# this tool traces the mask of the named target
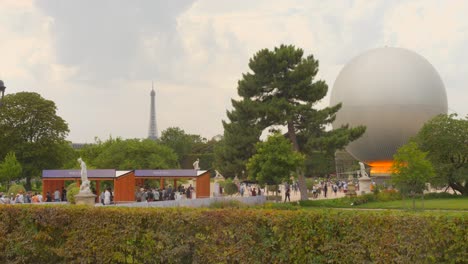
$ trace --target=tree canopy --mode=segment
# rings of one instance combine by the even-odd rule
[[[271,50],[263,49],[256,53],[249,61],[249,67],[252,71],[242,75],[242,79],[238,83],[238,93],[241,98],[240,100],[232,100],[233,110],[227,113],[231,123],[224,122],[224,147],[222,159],[227,163],[237,164],[233,167],[239,169],[253,153],[253,145],[258,141],[262,131],[271,126],[284,126],[287,130],[286,134],[292,143],[295,151],[309,154],[315,151],[325,151],[332,152],[345,146],[350,142],[360,137],[365,131],[364,127],[350,128],[346,126],[329,131],[325,127],[334,121],[337,111],[341,108],[341,104],[318,110],[313,107],[327,94],[328,88],[327,84],[321,80],[315,80],[318,70],[319,62],[311,55],[304,57],[304,51],[291,45],[282,45]],[[302,199],[307,199],[307,194],[304,175],[299,173],[299,185]]]
[[[399,191],[403,194],[410,194],[413,198],[413,205],[414,203],[414,194],[422,194],[426,187],[426,185],[435,174],[434,169],[431,163],[427,158],[428,153],[420,150],[415,142],[411,142],[398,149],[396,154],[394,155],[394,159],[392,167],[392,182]]]
[[[16,156],[14,152],[9,152],[6,156],[4,160],[4,162],[0,163],[0,181],[6,185],[6,190],[8,190],[11,181],[19,179],[21,175],[22,169],[21,164],[17,161]]]
[[[3,106],[0,112],[0,158],[3,159],[8,152],[12,151],[16,153],[16,157],[23,167],[22,173],[22,177],[26,178],[26,188],[30,190],[30,181],[32,177],[39,176],[42,169],[50,169],[62,167],[68,155],[63,154],[72,151],[70,144],[64,140],[69,131],[68,125],[61,117],[57,115],[57,109],[54,102],[43,98],[38,93],[30,92],[20,92],[15,94],[9,94],[4,97]]]
[[[251,157],[247,163],[247,167],[250,179],[258,181],[262,185],[266,184],[269,185],[277,185],[285,181],[288,181],[292,173],[296,171],[296,169],[304,163],[304,159],[303,155],[293,150],[291,142],[282,135],[278,133],[269,136],[265,142],[260,142],[256,144],[256,154]]]
[[[86,146],[81,150],[81,154],[84,160],[93,167],[102,169],[107,168],[119,169],[123,170],[128,169],[167,169],[178,168],[177,156],[172,149],[156,141],[149,139],[139,140],[141,139],[128,139],[124,140],[119,138],[115,139],[110,138],[110,139],[104,142],[99,141],[95,144]]]
[[[468,116],[463,119],[458,119],[456,114],[440,115],[435,117],[426,123],[419,132],[415,139],[422,150],[428,152],[428,157],[434,166],[437,173],[431,183],[437,186],[449,186],[464,195],[468,195]]]

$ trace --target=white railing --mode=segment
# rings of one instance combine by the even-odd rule
[[[136,202],[120,203],[110,206],[133,207],[207,207],[211,204],[215,202],[221,202],[225,201],[234,200],[241,202],[248,205],[260,205],[266,203],[266,197],[262,195],[263,196],[257,196],[241,197],[237,196],[231,197],[213,197],[209,198],[189,199],[171,200],[165,201],[143,202]],[[104,206],[101,204],[96,204],[96,206]]]

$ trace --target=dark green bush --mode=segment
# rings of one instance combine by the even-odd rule
[[[232,195],[238,193],[238,187],[235,183],[231,182],[227,182],[224,187],[224,190],[227,195]]]
[[[232,209],[217,210],[181,208],[163,209],[141,208],[91,208],[76,206],[7,206],[0,206],[0,262],[5,263],[466,263],[468,242],[467,237],[468,220],[465,213],[427,213],[419,214],[403,212],[379,211],[285,210]]]
[[[444,199],[459,198],[463,198],[463,196],[449,193],[445,192],[440,192],[442,193],[432,193],[424,194],[424,198],[427,199]]]

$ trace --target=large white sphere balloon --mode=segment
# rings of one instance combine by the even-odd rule
[[[342,109],[338,112],[337,117],[333,124],[335,128],[345,124],[352,126],[364,125],[368,128],[362,137],[349,145],[346,150],[356,158],[369,164],[380,161],[391,161],[398,148],[407,143],[410,138],[416,134],[426,121],[438,114],[447,113],[447,98],[443,82],[434,67],[423,57],[409,50],[398,48],[390,48],[386,47],[370,50],[352,59],[340,72],[334,84],[331,96],[331,105],[342,103]]]

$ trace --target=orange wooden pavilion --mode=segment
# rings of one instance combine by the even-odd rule
[[[96,192],[99,196],[100,190],[100,185],[101,181],[113,181],[114,185],[114,202],[131,202],[135,201],[135,187],[144,185],[144,179],[153,179],[160,180],[160,187],[164,187],[165,180],[173,180],[174,189],[177,185],[177,180],[184,179],[194,180],[195,198],[210,198],[210,175],[209,171],[195,170],[184,170],[180,169],[172,170],[134,170],[122,171],[111,169],[97,169],[95,170],[88,170],[88,180],[96,182]],[[47,191],[51,194],[57,189],[61,190],[65,187],[65,181],[75,181],[79,186],[81,179],[80,170],[43,170],[42,176],[43,186],[43,195],[45,198]]]

